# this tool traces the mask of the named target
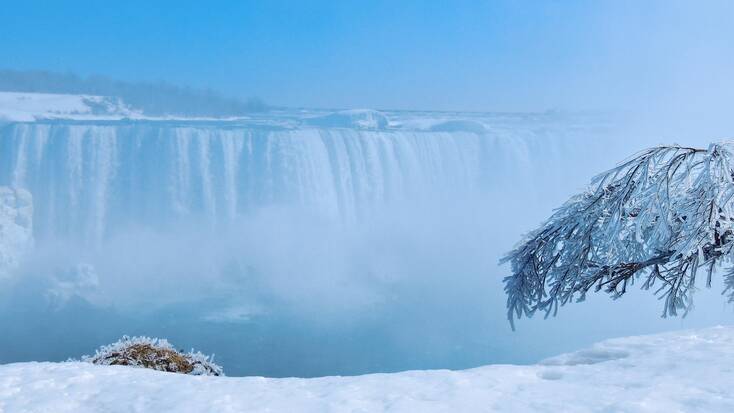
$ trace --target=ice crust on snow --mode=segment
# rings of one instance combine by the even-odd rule
[[[17,188],[5,187],[0,187],[0,279],[8,276],[19,265],[23,255],[33,246],[33,203],[31,194],[26,190]]]
[[[19,363],[0,366],[0,411],[17,412],[157,412],[161,411],[200,412],[246,411],[251,412],[511,412],[703,412],[710,413],[734,411],[734,394],[730,391],[734,378],[734,327],[712,328],[606,340],[586,350],[559,356],[536,365],[491,365],[464,371],[415,371],[347,377],[298,378],[276,379],[257,377],[196,377],[117,366],[97,366],[86,363]]]

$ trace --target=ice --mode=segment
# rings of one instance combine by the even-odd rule
[[[485,133],[487,130],[485,126],[481,123],[476,121],[470,120],[447,120],[449,121],[440,122],[430,127],[429,130],[433,131],[454,132],[464,132]]]

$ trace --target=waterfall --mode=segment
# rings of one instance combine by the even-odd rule
[[[285,205],[312,209],[348,224],[369,217],[372,212],[391,203],[420,198],[429,194],[493,192],[497,195],[523,187],[539,194],[547,192],[538,182],[561,182],[572,176],[561,167],[566,159],[585,159],[583,155],[601,151],[601,141],[590,138],[590,128],[567,125],[551,127],[535,124],[521,128],[499,128],[483,130],[365,130],[331,127],[265,128],[245,125],[161,122],[58,122],[12,123],[0,127],[0,185],[27,189],[33,194],[35,235],[38,240],[63,236],[97,243],[125,225],[161,227],[196,218],[218,226],[264,206]]]
[[[16,269],[22,256],[31,248],[33,243],[32,234],[32,196],[23,189],[0,187],[0,281]]]
[[[631,294],[624,305],[597,297],[584,305],[564,307],[562,319],[524,321],[520,331],[508,335],[502,280],[508,269],[497,265],[499,258],[567,198],[587,186],[589,178],[651,143],[637,137],[621,138],[608,122],[559,116],[501,115],[466,120],[464,115],[420,113],[383,117],[352,112],[342,116],[307,122],[270,113],[249,121],[61,120],[0,124],[0,187],[7,187],[0,220],[12,223],[0,238],[14,240],[10,272],[0,279],[0,322],[7,330],[4,347],[19,349],[16,353],[0,352],[0,362],[27,359],[66,359],[123,334],[149,334],[212,349],[235,374],[296,375],[356,374],[370,371],[435,367],[463,368],[487,363],[525,362],[580,346],[593,328],[597,337],[634,334],[638,326],[666,327],[658,317],[658,301],[646,294]],[[718,300],[704,300],[687,323],[724,322]],[[616,324],[620,308],[634,309],[633,324]],[[27,342],[55,342],[59,346],[28,347]]]

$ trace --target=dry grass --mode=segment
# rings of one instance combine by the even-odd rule
[[[222,368],[213,362],[212,357],[206,356],[198,352],[183,353],[178,351],[164,339],[154,339],[146,337],[125,337],[117,342],[99,349],[94,356],[84,356],[81,360],[100,365],[115,365],[148,368],[159,371],[198,375],[211,375],[218,376],[223,375]]]
[[[156,348],[148,344],[135,344],[117,352],[113,352],[104,357],[104,362],[99,364],[137,366],[163,371],[189,374],[193,369],[193,364],[186,359],[183,355],[173,350],[162,348]]]

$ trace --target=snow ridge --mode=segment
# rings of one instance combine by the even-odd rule
[[[116,366],[97,366],[86,363],[19,363],[0,366],[0,412],[150,412],[166,411],[189,412],[427,412],[705,412],[710,413],[734,411],[734,395],[731,391],[734,375],[731,359],[734,354],[734,326],[614,339],[602,342],[589,349],[556,357],[537,365],[491,365],[464,371],[410,371],[401,373],[343,377],[269,379],[260,377],[197,377]]]

